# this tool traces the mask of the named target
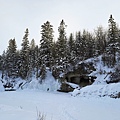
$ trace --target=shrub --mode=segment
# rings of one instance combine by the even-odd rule
[[[46,116],[40,112],[37,112],[37,120],[45,120],[45,118]]]

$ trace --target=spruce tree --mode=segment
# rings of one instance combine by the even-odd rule
[[[0,54],[0,72],[2,69],[2,56]]]
[[[33,72],[35,75],[35,41],[36,40],[32,39],[30,44],[28,56],[28,67],[27,78],[30,82],[32,79]]]
[[[87,32],[86,37],[87,35],[86,42],[86,54],[85,58],[87,59],[93,57],[95,54],[95,41],[93,35],[91,33]]]
[[[10,41],[9,39],[9,45],[7,49],[6,56],[6,70],[9,77],[17,77],[17,73],[18,75],[17,70],[18,72],[17,65],[17,50],[16,49],[17,47],[15,39],[11,39]]]
[[[84,49],[84,44],[81,33],[80,31],[76,33],[75,46],[75,52],[77,61],[84,59],[83,58],[84,52],[83,47]]]
[[[86,30],[83,30],[81,42],[81,54],[82,60],[85,60],[87,56],[87,52],[88,44],[88,34]]]
[[[6,73],[6,68],[7,70],[6,66],[7,68],[6,62],[7,64],[6,57],[6,53],[4,49],[1,60],[1,66],[2,76],[1,77],[3,80],[4,76],[8,75]]]
[[[114,66],[116,63],[116,54],[117,46],[116,45],[118,44],[116,44],[118,40],[118,30],[116,24],[116,22],[115,22],[113,17],[112,16],[111,14],[110,17],[108,21],[109,25],[108,32],[108,41],[105,53],[104,52],[103,58],[104,64],[108,66],[109,67],[114,67]]]
[[[54,38],[53,31],[54,33],[53,28],[53,27],[50,23],[48,20],[47,22],[42,25],[41,27],[42,31],[41,29],[41,36],[42,34],[40,42],[39,55],[38,54],[39,58],[38,57],[39,61],[39,65],[38,65],[40,69],[40,74],[38,71],[36,77],[38,78],[39,76],[41,80],[44,80],[46,76],[46,67],[49,67],[51,69],[53,61],[53,51],[52,53],[53,45],[53,36]]]
[[[36,78],[37,80],[39,76],[38,72],[39,74],[39,66],[40,68],[39,62],[40,64],[39,59],[39,50],[38,45],[36,45],[35,50],[35,70],[36,74]]]
[[[56,45],[57,43],[57,54],[58,64],[63,64],[67,59],[67,43],[66,30],[65,32],[66,26],[64,21],[63,19],[60,23],[60,26],[58,28],[59,35]]]
[[[21,60],[19,61],[21,62],[20,65],[20,69],[19,73],[22,78],[25,79],[27,76],[27,74],[29,70],[29,43],[28,36],[29,34],[28,27],[25,32],[25,34],[23,38],[21,46],[22,46],[20,53]]]
[[[69,59],[69,63],[73,65],[75,64],[75,57],[76,59],[75,51],[76,53],[75,48],[76,50],[75,46],[75,42],[73,34],[71,33],[69,38],[68,41],[68,49],[69,55],[68,53]]]
[[[35,41],[36,40],[32,39],[30,44],[29,57],[29,63],[32,69],[32,71],[35,67],[35,50],[36,44],[35,46]]]
[[[41,28],[42,29],[41,32],[42,37],[41,35],[40,46],[40,54],[39,58],[40,58],[41,65],[44,64],[47,66],[45,67],[51,67],[53,58],[52,48],[53,46],[53,36],[54,38],[53,31],[54,33],[53,28],[53,27],[48,20],[47,22],[42,25]]]

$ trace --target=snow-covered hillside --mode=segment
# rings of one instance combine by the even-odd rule
[[[87,64],[88,63],[92,63],[95,69],[94,71],[89,74],[89,76],[96,76],[96,78],[94,84],[97,84],[95,85],[100,84],[98,85],[102,84],[106,84],[107,83],[105,82],[110,80],[109,76],[110,78],[110,73],[115,70],[112,68],[108,68],[108,67],[103,65],[102,59],[102,55],[98,56],[100,57],[96,57],[88,59],[84,61],[79,62],[80,65],[82,62],[83,62]]]
[[[101,58],[103,56],[99,56],[99,57],[88,59],[83,62],[86,63],[92,62],[96,70],[90,73],[89,75],[92,76],[96,76],[95,82],[92,85],[84,87],[81,89],[78,88],[80,87],[73,87],[76,88],[71,94],[74,96],[78,96],[76,95],[83,96],[90,96],[95,97],[93,96],[101,97],[108,96],[113,98],[120,97],[120,83],[115,83],[107,84],[107,82],[105,82],[110,80],[110,76],[111,74],[114,70],[114,68],[109,68],[103,65]],[[60,83],[52,76],[52,72],[49,71],[49,69],[47,69],[47,75],[45,80],[44,80],[41,85],[39,78],[38,81],[33,73],[33,75],[31,79],[31,81],[27,81],[27,82],[24,80],[19,79],[21,78],[18,78],[14,81],[16,81],[15,85],[13,89],[26,90],[24,89],[31,90],[49,91],[57,91],[60,87]],[[3,85],[1,81],[0,84],[0,91],[4,91]],[[71,86],[73,84],[69,83],[67,83]],[[19,86],[22,82],[22,84],[19,88]],[[2,81],[5,81],[3,78]]]
[[[52,75],[52,72],[49,71],[49,69],[47,69],[46,77],[41,83],[41,80],[40,79],[36,79],[35,74],[32,74],[32,78],[29,79],[31,80],[24,80],[20,78],[13,78],[15,79],[11,78],[8,78],[8,80],[5,80],[5,76],[2,80],[2,78],[0,78],[0,91],[4,91],[4,89],[3,85],[6,85],[7,82],[11,84],[13,84],[14,87],[6,88],[6,90],[12,89],[15,90],[24,90],[22,89],[35,90],[50,91],[56,91],[58,88],[59,90],[60,84],[57,79],[56,81],[55,79]],[[1,74],[0,72],[0,76],[2,76]]]
[[[91,76],[95,76],[97,77],[92,85],[87,86],[82,88],[83,89],[78,89],[78,88],[74,90],[71,94],[74,96],[78,95],[81,96],[97,97],[101,97],[108,96],[113,98],[120,97],[120,83],[115,83],[107,84],[107,81],[110,81],[110,76],[112,72],[113,74],[114,68],[108,68],[108,67],[103,65],[101,58],[103,56],[99,56],[99,57],[89,59],[83,62],[86,62],[84,63],[92,62],[96,70],[89,74]]]
[[[119,120],[120,118],[120,100],[118,99],[114,99],[103,97],[105,98],[101,98],[93,97],[95,98],[86,97],[82,97],[78,96],[74,97],[67,93],[55,92],[51,92],[31,91],[25,91],[27,90],[23,91],[5,92],[0,92],[0,120],[37,120],[37,111],[39,111],[40,112],[46,116],[46,120]]]

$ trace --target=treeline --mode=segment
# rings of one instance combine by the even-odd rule
[[[63,19],[61,22],[58,28],[59,35],[58,39],[54,41],[54,37],[53,33],[54,33],[53,27],[50,23],[49,21],[48,21],[41,26],[41,35],[40,44],[38,45],[35,44],[35,40],[33,38],[30,43],[29,40],[29,32],[28,27],[25,31],[25,34],[22,40],[21,48],[19,51],[17,48],[16,41],[15,39],[11,39],[9,40],[9,44],[6,51],[4,51],[2,55],[0,57],[0,70],[2,71],[2,75],[1,77],[6,79],[10,78],[14,78],[21,77],[22,79],[31,80],[33,73],[36,77],[36,79],[39,79],[42,83],[42,80],[44,80],[46,76],[46,69],[49,68],[55,78],[58,78],[61,73],[65,73],[69,71],[74,70],[76,64],[79,62],[92,57],[96,57],[102,54],[102,58],[103,64],[108,66],[109,67],[114,67],[116,63],[120,56],[120,30],[118,26],[111,15],[108,21],[108,29],[106,30],[101,26],[98,27],[94,32],[95,33],[90,33],[89,31],[83,30],[83,32],[79,31],[75,34],[75,35],[71,33],[68,39],[66,36],[66,25]]]

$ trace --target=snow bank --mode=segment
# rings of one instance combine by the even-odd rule
[[[99,96],[100,97],[109,96],[114,98],[115,97],[119,96],[120,98],[120,83],[112,83],[114,84],[100,85],[92,85],[81,88],[83,89],[77,90],[76,89],[71,93],[74,97],[75,96],[77,95],[86,97],[87,96],[91,96],[98,97]]]
[[[0,92],[5,90],[4,89],[2,82],[0,80]]]
[[[100,56],[93,59],[93,58],[86,60],[86,62],[90,61],[88,62],[93,62],[93,64],[96,70],[91,73],[90,76],[96,76],[97,77],[94,83],[94,85],[103,85],[108,84],[105,82],[110,80],[111,71],[112,73],[113,69],[114,68],[108,68],[106,65],[105,67],[102,61],[102,57],[100,54]]]
[[[44,79],[42,83],[41,84],[39,80],[38,80],[34,77],[33,77],[31,82],[29,83],[27,83],[21,88],[26,89],[38,90],[49,91],[56,91],[60,86],[59,82],[57,80],[56,81],[52,75],[52,74],[49,70],[47,72],[47,76],[45,80]]]

